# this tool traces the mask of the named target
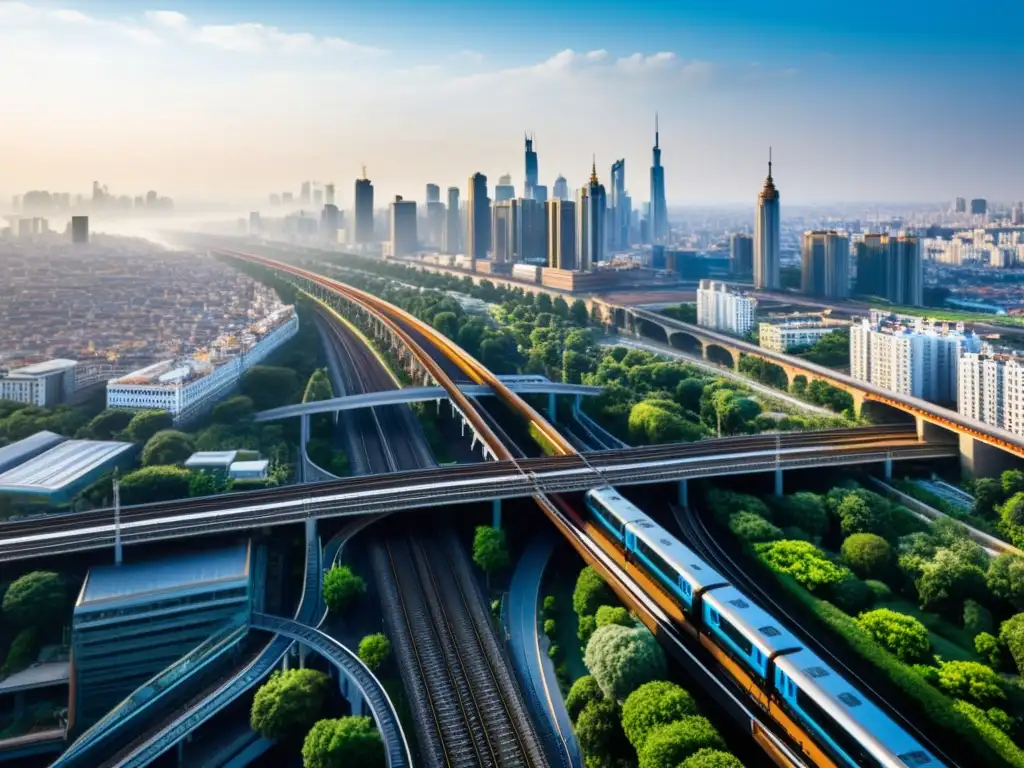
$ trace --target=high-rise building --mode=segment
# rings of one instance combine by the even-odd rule
[[[737,233],[730,236],[730,273],[737,276],[751,275],[753,271],[753,236],[745,234]]]
[[[808,295],[826,298],[840,299],[849,298],[849,240],[847,236],[834,231],[815,230],[803,234],[801,285],[802,292]]]
[[[1019,201],[1012,207],[1011,218],[1011,223],[1015,226],[1019,226],[1024,225],[1024,201]]]
[[[259,235],[262,230],[261,218],[259,212],[254,211],[249,213],[248,232],[251,235]]]
[[[495,202],[492,208],[492,237],[491,254],[493,263],[514,262],[513,253],[516,227],[518,223],[520,211],[517,200],[504,200]]]
[[[576,270],[576,207],[573,201],[555,199],[548,201],[546,206],[548,247],[547,248],[547,267],[568,270]]]
[[[578,271],[590,271],[596,264],[605,260],[607,199],[605,189],[598,179],[595,162],[592,167],[590,182],[579,190],[577,198],[577,256],[576,263]]]
[[[665,191],[664,170],[661,163],[660,139],[658,117],[656,113],[655,142],[652,149],[653,161],[650,173],[650,216],[651,240],[655,243],[661,243],[666,240],[669,232]]]
[[[282,202],[287,205],[290,205],[293,201],[293,193],[287,191],[282,193]]]
[[[538,159],[537,154],[533,147],[534,137],[531,135],[525,135],[525,171],[523,199],[535,199],[535,190],[537,186],[539,177],[538,168]]]
[[[325,185],[325,204],[330,205],[335,205],[335,185],[332,183],[328,183],[330,184]]]
[[[618,159],[611,165],[611,193],[609,222],[611,231],[611,247],[615,250],[626,250],[629,246],[629,228],[631,205],[626,195],[625,186],[625,159]]]
[[[850,346],[851,376],[902,395],[915,397],[937,403],[953,403],[957,399],[959,358],[962,352],[979,352],[982,345],[978,336],[964,331],[962,322],[954,329],[917,317],[905,317],[872,310],[871,317],[850,328]]]
[[[772,178],[772,161],[770,152],[768,167],[768,175],[757,200],[757,208],[755,217],[754,258],[753,271],[755,288],[763,290],[778,290],[780,286],[780,218],[779,193]]]
[[[426,203],[435,202],[440,202],[440,187],[437,185],[429,182],[426,186]]]
[[[544,203],[534,199],[520,199],[512,202],[517,203],[518,213],[514,223],[514,240],[512,250],[512,261],[536,263],[544,262],[547,254],[547,220]]]
[[[757,301],[754,297],[730,290],[726,284],[720,282],[701,279],[697,293],[697,319],[698,325],[741,336],[747,334],[753,327]]]
[[[88,244],[89,240],[89,216],[80,215],[71,217],[71,235],[73,244]]]
[[[495,188],[495,203],[511,200],[515,198],[515,193],[514,186],[511,181],[511,176],[508,174],[501,175]]]
[[[467,254],[473,260],[486,259],[491,238],[490,227],[491,222],[490,207],[490,200],[487,194],[487,177],[481,173],[475,173],[468,180],[467,225],[465,243]]]
[[[970,211],[972,215],[977,215],[984,216],[987,212],[987,200],[983,198],[978,198],[970,200]]]
[[[356,180],[355,186],[354,227],[354,243],[361,244],[373,243],[374,239],[374,215],[373,186],[371,181],[366,176],[365,166],[363,172],[363,178]]]
[[[544,205],[548,200],[548,189],[546,185],[533,185],[533,199]]]
[[[956,197],[954,204],[954,213],[966,213],[966,199],[962,197]]]
[[[997,353],[986,344],[981,351],[964,353],[959,359],[957,405],[958,412],[962,415],[1024,437],[1024,397],[1020,397],[1024,389],[1024,357],[1018,354]]]
[[[446,223],[446,212],[445,205],[438,200],[431,200],[426,203],[426,244],[430,247],[439,249],[443,246],[444,231]]]
[[[336,205],[332,204],[325,204],[322,209],[319,230],[321,239],[328,243],[334,244],[338,242],[338,233],[341,228],[342,222],[342,214]]]
[[[311,188],[311,182],[307,181],[301,183],[300,200],[301,204],[309,204],[311,200],[310,194]],[[154,197],[155,199],[156,194],[155,192],[150,192]]]
[[[920,241],[914,237],[895,237],[877,234],[867,234],[863,241],[856,244],[856,261],[857,267],[856,290],[857,295],[878,297],[897,305],[910,306],[923,306],[923,264]]]
[[[460,219],[460,203],[459,199],[460,191],[458,187],[449,187],[447,191],[447,205],[444,234],[442,246],[443,251],[448,254],[457,254],[461,248],[460,237],[462,229]]]
[[[417,209],[416,202],[412,200],[404,200],[399,194],[391,205],[391,253],[393,257],[403,257],[415,252],[418,246],[417,239]]]
[[[559,200],[569,200],[569,189],[566,179],[560,174],[555,181],[552,190],[552,199]]]

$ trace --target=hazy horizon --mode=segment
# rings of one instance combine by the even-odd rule
[[[365,163],[380,206],[397,194],[421,201],[426,182],[465,188],[467,176],[481,170],[492,185],[503,172],[522,190],[524,131],[535,132],[541,183],[550,186],[560,172],[573,188],[586,181],[594,154],[602,182],[615,158],[626,157],[627,186],[637,207],[647,200],[655,111],[659,112],[668,204],[681,207],[750,205],[764,180],[769,144],[783,203],[855,204],[878,200],[940,202],[960,195],[1008,202],[1024,198],[1024,155],[1018,139],[1024,104],[1012,98],[1024,56],[1015,35],[1024,23],[1024,5],[998,0],[985,19],[963,14],[961,5],[865,2],[854,8],[827,8],[801,0],[776,6],[737,0],[726,10],[711,0],[679,4],[524,0],[512,6],[457,1],[378,0],[365,4],[180,2],[149,11],[135,2],[0,2],[0,41],[7,61],[0,78],[6,109],[0,128],[4,198],[33,189],[89,194],[94,179],[116,194],[136,195],[151,189],[184,201],[265,202],[269,193],[298,192],[301,180],[336,183],[340,206],[351,205],[353,181]]]

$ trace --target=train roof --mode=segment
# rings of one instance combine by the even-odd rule
[[[619,516],[625,521],[631,521],[637,519],[647,519],[647,516],[637,507],[620,493],[616,488],[609,486],[593,489],[588,493],[607,504],[613,504],[618,508],[620,512]]]
[[[734,587],[726,586],[705,593],[703,597],[704,602],[717,610],[768,656],[784,651],[803,648],[803,643],[774,617],[755,603],[747,596]]]
[[[871,746],[873,754],[889,766],[937,767],[942,764],[916,740],[868,698],[812,651],[805,649],[776,658],[776,666],[794,681],[799,688],[863,744]]]
[[[705,561],[665,529],[645,515],[627,524],[627,529],[635,534],[637,538],[656,551],[684,577],[695,588],[707,587],[716,584],[725,584],[729,581],[716,571]]]

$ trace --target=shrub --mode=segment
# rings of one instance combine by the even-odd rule
[[[832,585],[829,589],[829,594],[832,600],[837,606],[851,615],[855,615],[871,607],[874,600],[874,593],[867,584],[852,576],[838,583]]]
[[[808,542],[782,540],[774,542],[754,545],[756,551],[763,562],[772,570],[790,575],[803,586],[812,591],[821,587],[838,583],[849,577],[850,571],[831,562],[820,549]]]
[[[555,614],[557,607],[556,598],[552,595],[548,595],[544,597],[542,611],[545,617],[550,617]]]
[[[543,621],[543,628],[544,634],[553,640],[556,635],[557,627],[555,620],[550,618]]]
[[[916,618],[888,609],[883,608],[871,611],[860,616],[857,620],[858,625],[870,634],[875,641],[902,661],[909,663],[926,659],[931,647],[927,629]]]
[[[599,606],[614,601],[614,596],[599,574],[591,566],[586,566],[580,571],[573,594],[573,607],[578,616],[590,616],[595,614]]]
[[[887,573],[892,561],[892,549],[889,543],[880,536],[870,533],[856,533],[846,538],[841,547],[841,554],[853,572],[862,578],[877,578],[883,576]]]
[[[873,593],[875,602],[882,602],[892,598],[892,591],[890,587],[882,581],[868,579],[864,582]]]
[[[977,602],[969,599],[965,601],[963,619],[964,628],[973,635],[977,635],[982,632],[987,633],[991,633],[994,628],[994,622],[991,612],[986,608]]]
[[[560,647],[554,643],[549,646],[548,653],[549,658],[553,660],[557,658],[560,653]]]
[[[345,766],[357,766],[361,768],[384,768],[387,762],[382,738],[369,717],[347,717],[338,719],[327,719],[316,722],[306,736],[302,748],[303,768],[341,768]]]
[[[585,675],[576,680],[572,685],[566,698],[566,709],[571,721],[575,723],[578,716],[585,706],[592,701],[601,701],[604,696],[596,680],[590,675]]]
[[[184,463],[195,450],[195,445],[192,436],[177,430],[165,429],[154,434],[146,443],[143,449],[141,458],[143,466],[175,465]]]
[[[986,584],[992,594],[1010,604],[1017,610],[1024,610],[1024,558],[1013,554],[1004,553],[992,560],[989,565],[985,576]]]
[[[666,663],[663,651],[650,631],[644,627],[625,627],[611,623],[596,630],[587,645],[584,662],[607,698],[620,702],[640,685],[665,675]]]
[[[980,656],[994,669],[1001,669],[1005,664],[1003,647],[999,639],[993,635],[987,632],[980,632],[974,638],[974,646],[976,653]]]
[[[36,626],[46,628],[52,623],[63,623],[67,599],[65,589],[60,576],[56,573],[48,571],[32,571],[21,576],[10,584],[3,596],[2,605],[3,616],[8,621],[20,627]]]
[[[581,647],[585,652],[585,648],[597,627],[595,616],[590,615],[580,616],[578,623],[577,636],[581,643]]]
[[[1016,720],[1003,709],[997,707],[993,707],[985,710],[985,715],[992,724],[1008,735],[1012,735],[1016,727]]]
[[[966,701],[957,701],[952,704],[955,711],[967,719],[988,746],[998,757],[1003,763],[1019,768],[1024,765],[1024,754],[1003,731],[992,723],[981,709]],[[985,758],[981,758],[980,765],[996,764],[994,760],[986,763]]]
[[[627,697],[622,707],[622,725],[626,738],[639,753],[649,733],[656,728],[697,713],[697,707],[689,693],[674,683],[663,681],[653,681],[640,686]]]
[[[744,768],[740,760],[730,753],[712,748],[702,748],[689,757],[680,764],[679,768]]]
[[[475,531],[473,545],[473,561],[484,571],[488,578],[507,567],[510,561],[505,531],[489,526],[478,526]]]
[[[614,702],[607,700],[589,701],[577,718],[575,731],[588,768],[610,768],[613,764],[613,755],[621,751],[623,740],[619,708]]]
[[[268,681],[257,690],[252,703],[250,721],[252,728],[266,738],[277,740],[294,739],[310,728],[319,715],[325,702],[330,679],[321,672],[310,669],[300,669],[274,673]]]
[[[829,527],[828,513],[823,498],[817,494],[803,491],[795,494],[777,499],[774,505],[776,512],[776,520],[780,525],[797,527],[807,532],[813,538],[820,538],[827,534]]]
[[[753,512],[742,511],[732,515],[729,519],[729,527],[733,534],[749,542],[766,542],[780,540],[784,537],[783,530]]]
[[[611,606],[603,605],[598,608],[595,616],[596,624],[596,628],[598,628],[612,624],[628,627],[633,627],[635,623],[626,609],[620,606]]]
[[[1006,698],[999,675],[989,667],[977,662],[967,661],[941,662],[938,672],[938,686],[947,693],[955,698],[972,701],[983,706],[991,705]]]
[[[701,716],[690,716],[678,721],[658,728],[649,733],[639,754],[639,768],[677,768],[680,763],[700,750],[706,748],[723,750],[727,747],[721,737],[707,719]]]
[[[391,644],[388,638],[382,633],[376,633],[364,637],[360,642],[358,649],[358,655],[371,671],[377,670],[387,659],[391,652]]]
[[[365,581],[347,566],[334,566],[323,576],[323,596],[328,609],[336,612],[341,611],[364,594],[366,590]]]
[[[27,627],[22,629],[15,635],[3,664],[0,668],[0,679],[29,667],[35,662],[39,654],[40,645],[39,640],[39,633],[36,627]]]
[[[1000,627],[999,637],[1009,652],[1020,672],[1024,675],[1024,613],[1020,613],[1003,622]]]

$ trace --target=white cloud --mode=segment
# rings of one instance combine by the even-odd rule
[[[91,28],[100,32],[109,32],[126,37],[143,44],[159,44],[159,38],[147,27],[126,22],[109,20],[93,17],[76,10],[38,7],[26,3],[1,1],[0,6],[0,32],[10,30],[68,26],[68,25]]]

